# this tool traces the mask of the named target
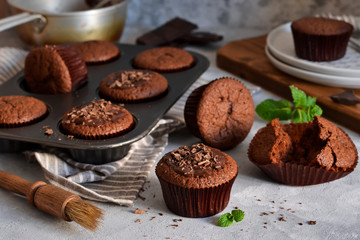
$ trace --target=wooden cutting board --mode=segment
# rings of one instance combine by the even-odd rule
[[[305,81],[287,74],[274,67],[268,59],[265,53],[266,35],[254,38],[241,40],[230,42],[218,50],[217,55],[217,63],[218,67],[239,76],[276,94],[289,100],[292,100],[289,85],[294,85],[308,94],[317,98],[317,103],[323,110],[323,116],[353,130],[360,133],[360,104],[353,106],[348,106],[336,103],[331,100],[330,96],[336,94],[340,93],[348,89],[343,88],[329,87]],[[360,89],[354,91],[359,97]]]

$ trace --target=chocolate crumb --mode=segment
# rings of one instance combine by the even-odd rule
[[[280,207],[280,209],[284,209],[284,207]]]
[[[284,202],[287,202],[287,200],[284,200]]]
[[[136,208],[134,212],[134,214],[142,214],[148,211],[144,210],[141,210],[137,208]]]
[[[261,201],[261,199],[257,199],[257,201]]]
[[[134,222],[137,223],[138,223],[142,220],[140,219],[138,219]]]
[[[240,208],[237,206],[235,206],[235,209],[238,210]]]
[[[144,187],[140,188],[140,191],[144,192],[146,190],[143,188]]]
[[[153,197],[154,198],[157,196],[154,194]]]
[[[289,208],[286,210],[289,211],[293,209]]]
[[[299,225],[303,225],[303,223],[298,223]]]
[[[180,226],[177,224],[172,224],[168,226],[175,227],[173,228]]]
[[[260,216],[269,215],[268,213],[264,212],[260,214]]]
[[[279,218],[279,222],[280,221],[286,222],[286,219],[284,217],[280,217],[282,218]]]
[[[271,202],[274,203],[276,202],[272,200]]]
[[[299,204],[302,204],[302,202],[299,202]]]
[[[291,211],[291,213],[296,213],[296,211]]]
[[[155,216],[151,218],[151,222],[152,221],[157,217]]]
[[[268,224],[268,222],[264,222],[264,224]]]
[[[161,216],[165,215],[163,213],[159,213],[160,217]]]
[[[274,214],[276,212],[270,212],[270,214]]]
[[[72,135],[67,135],[66,137],[71,140],[75,139],[74,138],[74,136]]]
[[[182,222],[184,220],[182,219],[178,219],[178,221]]]
[[[178,222],[178,219],[173,219],[173,222]]]
[[[47,128],[44,132],[45,135],[51,135],[55,132],[50,128]]]
[[[146,198],[142,196],[139,194],[138,193],[138,197],[142,200],[144,200],[142,201],[146,200]]]
[[[280,216],[284,216],[284,214],[280,214]]]
[[[308,221],[308,224],[311,225],[316,225],[318,223],[315,221]]]
[[[263,227],[266,229],[268,229],[268,227],[266,226]]]

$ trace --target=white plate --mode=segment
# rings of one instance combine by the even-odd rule
[[[353,77],[360,77],[360,53],[349,47],[347,49],[345,56],[339,60],[327,62],[316,62],[298,58],[295,53],[293,39],[291,31],[291,23],[287,23],[276,28],[269,33],[267,39],[267,44],[272,54],[280,60],[288,64],[292,65],[296,67],[315,72],[326,74],[342,76]]]
[[[265,49],[266,54],[270,61],[275,67],[288,74],[308,81],[324,85],[336,87],[351,88],[360,88],[360,78],[350,77],[346,77],[317,73],[294,67],[283,62],[275,57],[267,46]]]

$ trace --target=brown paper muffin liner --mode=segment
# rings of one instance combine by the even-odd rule
[[[216,214],[220,212],[225,209],[228,204],[230,196],[231,189],[234,182],[236,176],[228,182],[215,187],[205,188],[186,188],[174,185],[162,179],[158,176],[161,186],[163,194],[164,200],[169,210],[170,210],[176,214],[185,217],[198,218],[211,216]]]
[[[302,165],[291,163],[285,163],[281,162],[280,164],[268,164],[264,165],[254,164],[257,166],[267,175],[272,179],[276,181],[287,185],[302,186],[310,185],[319,184],[336,180],[343,177],[347,175],[353,171],[353,169],[349,169],[348,171],[341,171],[337,172],[314,166],[310,166]]]
[[[199,87],[194,90],[188,97],[185,105],[184,112],[184,119],[187,127],[191,133],[195,136],[199,138],[201,138],[201,136],[197,122],[197,110],[199,102],[201,98],[202,94],[208,85],[208,84]]]
[[[301,58],[306,59],[312,61],[331,61],[336,60],[341,58],[345,55],[347,46],[350,36],[351,32],[345,34],[333,36],[320,36],[304,34],[297,31],[293,31],[294,42],[296,55]]]

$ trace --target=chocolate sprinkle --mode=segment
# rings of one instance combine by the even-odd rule
[[[151,73],[149,72],[138,70],[139,71],[133,70],[135,71],[122,71],[118,73],[120,74],[115,74],[113,78],[108,81],[109,88],[119,89],[122,88],[129,88],[136,87],[137,83],[142,82],[146,82],[151,80]]]
[[[213,169],[217,170],[222,169],[225,161],[222,156],[215,153],[208,147],[203,144],[195,144],[190,147],[184,146],[176,150],[172,151],[166,159],[167,164],[173,166],[176,172],[185,176],[193,176],[210,175]]]

